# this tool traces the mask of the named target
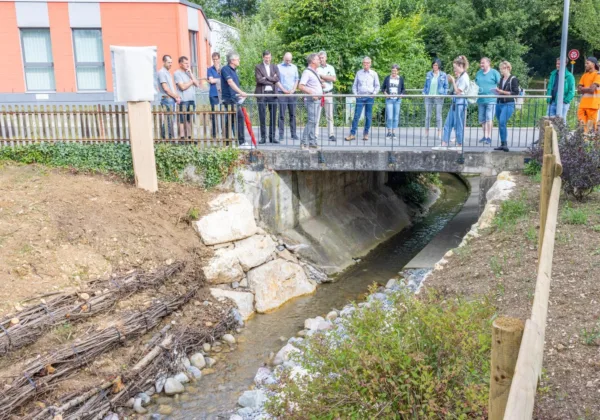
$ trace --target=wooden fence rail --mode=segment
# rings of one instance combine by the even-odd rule
[[[123,105],[50,105],[34,106],[2,105],[0,109],[0,146],[26,144],[42,142],[130,142],[128,113],[127,108]],[[167,142],[192,143],[204,146],[227,146],[234,144],[233,117],[236,111],[223,111],[195,110],[187,112],[179,111],[170,111],[158,105],[152,108],[153,134],[155,142]],[[181,132],[179,122],[189,120],[191,130]]]
[[[532,418],[538,381],[542,371],[542,366],[551,277],[561,184],[562,167],[556,132],[549,121],[544,122],[544,149],[540,203],[539,259],[534,299],[530,319],[526,320],[523,327],[523,321],[507,318],[501,318],[495,321],[493,328],[489,408],[489,420],[528,420]]]

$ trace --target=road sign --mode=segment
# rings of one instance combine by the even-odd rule
[[[568,56],[572,61],[573,61],[578,59],[580,55],[578,50],[574,49],[573,49],[569,51]]]

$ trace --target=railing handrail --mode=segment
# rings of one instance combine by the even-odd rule
[[[384,98],[391,96],[406,98],[470,98],[486,98],[505,99],[509,98],[520,99],[546,99],[551,98],[551,96],[545,95],[422,95],[410,94],[386,95],[381,93],[360,95],[350,94],[333,94],[329,93],[321,94],[286,94],[280,93],[264,94],[246,93],[245,97],[277,97],[281,96],[290,97],[332,97],[348,98],[365,97],[369,98],[376,97]],[[238,93],[236,96],[240,96]]]

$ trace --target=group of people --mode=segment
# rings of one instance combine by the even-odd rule
[[[441,139],[441,148],[454,147],[461,148],[463,143],[468,97],[477,96],[478,121],[482,128],[481,144],[491,144],[494,116],[498,122],[500,144],[493,150],[508,151],[508,122],[515,111],[515,97],[522,93],[518,78],[511,74],[512,66],[508,61],[501,61],[498,71],[492,67],[490,58],[481,57],[473,86],[468,74],[469,62],[465,56],[459,56],[453,62],[453,74],[445,74],[440,59],[435,59],[426,75],[423,89],[425,113],[425,136],[430,137],[431,118],[435,109],[435,139]],[[291,139],[301,141],[301,148],[316,148],[322,110],[326,116],[329,141],[335,142],[334,112],[333,85],[337,79],[335,68],[327,63],[327,53],[323,51],[308,55],[306,68],[300,75],[291,53],[285,53],[281,63],[273,65],[271,51],[263,51],[262,62],[255,66],[255,93],[258,105],[260,132],[259,143],[277,144],[284,138],[286,113],[288,117]],[[377,72],[371,69],[372,59],[364,57],[361,69],[355,75],[352,92],[357,98],[350,132],[345,141],[356,140],[360,118],[364,110],[364,124],[362,140],[369,141],[375,95],[381,92],[385,97],[385,113],[386,137],[395,139],[400,120],[400,108],[405,88],[404,79],[399,73],[399,66],[394,64],[381,85]],[[216,52],[212,54],[213,65],[207,70],[207,79],[210,85],[209,96],[212,111],[218,106],[237,112],[231,125],[226,116],[225,130],[228,137],[230,126],[242,147],[247,145],[244,134],[244,118],[240,106],[247,96],[241,87],[237,70],[240,64],[240,55],[232,51],[226,55],[227,65],[221,66],[221,55]],[[565,118],[576,91],[582,95],[577,117],[586,127],[595,128],[600,106],[600,78],[598,61],[593,57],[586,59],[586,72],[576,88],[574,76],[565,68],[565,80],[563,105],[560,117]],[[195,87],[199,86],[199,81],[190,70],[188,57],[179,57],[179,69],[174,73],[175,89],[169,71],[172,65],[172,58],[166,54],[163,58],[163,67],[158,73],[158,82],[162,105],[170,108],[179,105],[180,110],[189,112],[195,109]],[[556,116],[557,110],[558,75],[560,60],[556,60],[557,69],[551,73],[548,88],[548,116]],[[293,96],[298,90],[306,95],[307,124],[300,139],[297,134],[296,117],[297,98]],[[191,136],[190,114],[182,114],[179,121],[181,137]],[[443,122],[442,113],[445,95],[452,95],[449,112]],[[213,115],[212,134],[216,137],[217,124]],[[267,127],[267,113],[270,121]]]

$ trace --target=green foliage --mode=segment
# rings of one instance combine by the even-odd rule
[[[66,167],[80,170],[104,173],[113,173],[129,179],[133,179],[133,169],[130,146],[126,144],[117,144],[113,143],[97,144],[62,143],[58,142],[26,145],[0,148],[0,161],[7,160],[28,164],[37,163],[55,167]],[[189,145],[157,144],[155,148],[157,174],[159,179],[167,181],[179,181],[183,170],[190,165],[195,166],[198,174],[203,177],[205,187],[212,188],[223,180],[239,159],[239,153],[237,149],[229,148],[217,149],[219,148],[202,149]]]
[[[598,321],[596,325],[589,330],[587,328],[583,328],[580,335],[584,344],[590,346],[600,346],[600,321]]]
[[[574,32],[590,46],[592,50],[600,49],[600,39],[592,28],[596,28],[600,26],[600,0],[581,0],[573,3],[572,21],[571,24]]]
[[[572,208],[569,202],[567,202],[563,209],[561,213],[561,218],[563,222],[567,224],[578,225],[583,225],[587,224],[588,220],[588,214],[585,209],[579,208]]]
[[[528,241],[533,243],[537,243],[538,239],[537,232],[536,228],[534,226],[530,226],[527,231],[526,233],[526,237]]]
[[[512,228],[521,220],[526,217],[529,210],[529,208],[523,196],[518,199],[512,199],[506,200],[501,203],[500,210],[494,220],[494,226],[501,230],[508,230]]]
[[[418,300],[403,291],[391,295],[394,304],[385,308],[378,302],[373,302],[371,309],[358,311],[344,321],[343,328],[328,335],[320,334],[305,339],[304,353],[293,356],[307,374],[295,376],[292,381],[289,368],[283,371],[280,385],[276,385],[276,394],[267,405],[268,413],[278,418],[295,419],[317,418],[321,419],[420,418],[486,418],[490,370],[491,322],[495,309],[487,302],[444,299],[428,294]]]
[[[498,257],[493,255],[490,259],[490,267],[496,278],[502,277],[501,276],[503,272],[503,267],[506,262],[506,257],[503,257],[503,261],[500,261]]]
[[[540,173],[541,173],[541,164],[536,160],[530,160],[530,161],[526,163],[524,170],[524,175],[534,176]]]
[[[429,196],[432,186],[441,187],[441,181],[438,173],[422,173],[400,172],[395,173],[390,173],[389,176],[388,185],[406,202],[419,207],[425,204]]]

